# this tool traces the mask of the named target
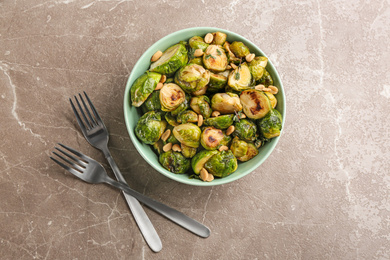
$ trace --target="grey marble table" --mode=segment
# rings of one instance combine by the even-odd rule
[[[0,6],[0,177],[0,259],[390,259],[390,150],[390,72],[390,1],[278,1],[209,0],[189,1],[118,1],[82,0],[16,1],[2,0]],[[127,78],[139,56],[158,39],[177,30],[196,26],[213,26],[237,32],[258,45],[276,65],[284,84],[287,98],[287,118],[282,138],[268,160],[251,174],[233,183],[212,187],[195,187],[178,183],[159,174],[141,158],[129,138],[123,119],[123,96]],[[86,184],[72,177],[51,162],[48,157],[56,142],[63,142],[88,154],[107,165],[101,153],[90,146],[80,133],[67,99],[82,90],[89,92],[111,133],[110,149],[126,179],[134,189],[176,208],[200,221],[211,228],[212,234],[207,240],[197,237],[146,208],[162,240],[163,250],[157,254],[152,252],[145,243],[120,192],[105,186]]]

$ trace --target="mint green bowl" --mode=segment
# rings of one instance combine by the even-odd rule
[[[257,46],[245,38],[235,33],[222,29],[210,27],[196,27],[182,30],[173,33],[166,36],[155,43],[141,56],[135,65],[128,79],[124,95],[124,114],[126,126],[133,144],[144,159],[156,170],[167,177],[179,182],[191,185],[200,186],[211,186],[225,184],[236,180],[245,176],[253,171],[263,163],[272,152],[279,140],[280,136],[273,139],[268,143],[259,149],[259,153],[256,157],[249,161],[244,163],[239,163],[238,169],[230,175],[224,178],[217,178],[210,182],[206,182],[196,179],[190,179],[188,174],[175,174],[168,171],[162,167],[158,160],[158,157],[151,146],[143,143],[138,140],[134,132],[137,122],[142,114],[140,110],[130,105],[130,89],[134,81],[148,69],[150,65],[150,59],[155,52],[159,50],[163,51],[169,47],[181,41],[187,41],[193,36],[197,35],[202,36],[210,32],[214,32],[218,31],[226,33],[228,42],[237,41],[242,41],[247,45],[253,54],[266,56]],[[279,91],[276,97],[278,101],[276,109],[282,114],[284,127],[286,113],[285,96],[282,83],[278,74],[270,59],[268,62],[267,69],[271,75],[274,81],[274,85],[278,87]]]

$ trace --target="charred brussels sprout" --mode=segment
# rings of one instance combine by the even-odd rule
[[[237,158],[240,161],[245,162],[255,157],[259,152],[255,145],[252,143],[247,143],[247,151],[245,155]]]
[[[274,108],[275,108],[277,104],[277,100],[275,96],[271,93],[269,92],[265,92],[265,93],[269,99],[271,103],[273,109]]]
[[[265,138],[270,139],[279,136],[282,126],[282,117],[280,113],[276,109],[272,109],[267,115],[258,122],[259,129],[262,134]]]
[[[138,78],[137,79],[133,84],[131,88],[131,97],[132,105],[136,107],[137,107],[141,106],[144,102],[154,90],[156,87],[161,78],[161,74],[152,72],[146,72]]]
[[[190,99],[191,99],[190,95],[185,95],[185,99],[177,108],[172,111],[171,110],[171,115],[175,117],[181,112],[187,110],[189,107]]]
[[[219,152],[215,150],[212,151],[204,150],[198,153],[192,158],[191,163],[192,168],[195,174],[199,174],[202,168],[204,168],[205,163],[213,156]]]
[[[219,152],[213,156],[205,163],[204,167],[208,172],[212,174],[216,177],[225,177],[229,175],[234,172],[237,168],[238,166],[236,157],[233,155],[232,151],[228,150],[229,151],[223,151]]]
[[[249,54],[250,54],[249,48],[242,42],[234,41],[234,42],[230,44],[230,49],[234,54],[235,56],[239,58],[243,58]]]
[[[172,131],[177,140],[181,143],[187,146],[195,148],[199,147],[199,140],[201,135],[201,131],[199,127],[191,123],[187,123],[185,124],[181,124],[177,126],[174,127],[173,131]]]
[[[189,40],[189,44],[192,49],[202,49],[200,50],[205,51],[209,45],[208,43],[204,42],[204,39],[202,37],[198,36],[194,36]]]
[[[151,71],[163,74],[170,76],[174,74],[179,68],[185,65],[188,61],[188,59],[187,50],[184,44],[180,43],[175,45],[174,45],[167,49],[157,61],[151,64],[150,68],[150,72]]]
[[[182,153],[184,157],[189,158],[190,158],[194,157],[197,151],[197,148],[190,147],[183,144],[181,144],[181,153]]]
[[[159,161],[164,168],[173,173],[179,174],[186,173],[190,168],[191,167],[190,160],[184,157],[181,153],[170,150],[170,151],[160,154],[159,159]]]
[[[208,91],[212,93],[215,93],[220,91],[223,90],[227,83],[227,77],[223,75],[220,74],[210,73],[210,80],[208,88]]]
[[[180,123],[194,123],[198,121],[198,116],[196,112],[190,110],[186,110],[179,113],[177,117],[177,122]]]
[[[235,131],[234,129],[233,135],[238,137],[243,140],[248,141],[255,141],[256,137],[257,128],[255,123],[249,120],[245,119],[240,119],[239,121],[235,122],[234,127],[235,125]]]
[[[258,90],[252,89],[248,90],[246,90],[241,93],[240,97],[241,103],[243,106],[243,110],[247,117],[253,119],[259,119],[264,117],[271,109],[271,104],[267,96],[264,92]]]
[[[220,72],[226,70],[228,63],[226,54],[224,49],[219,45],[209,45],[205,52],[203,56],[203,63],[206,68],[214,72]]]
[[[242,91],[250,88],[250,87],[252,83],[252,77],[248,66],[245,62],[231,72],[228,78],[228,85],[234,90],[238,91]]]
[[[222,114],[232,114],[236,112],[238,112],[242,110],[242,105],[241,105],[239,96],[233,93],[217,93],[212,97],[211,104],[212,109],[218,111]]]
[[[206,127],[203,131],[201,135],[200,142],[203,147],[207,150],[215,150],[219,148],[219,147],[223,145],[227,146],[231,140],[231,137],[226,135],[222,130],[212,127]]]
[[[273,80],[271,76],[267,70],[265,68],[264,73],[262,77],[259,82],[259,84],[262,84],[266,86],[273,85]]]
[[[161,106],[162,111],[168,112],[174,110],[181,104],[185,101],[185,94],[183,90],[177,85],[173,83],[167,83],[169,84],[164,84],[164,85],[160,91],[160,97],[159,95]]]
[[[176,83],[185,91],[190,94],[199,90],[203,88],[209,83],[210,77],[210,73],[207,69],[206,71],[202,66],[195,64],[190,64],[186,66],[177,71],[175,75],[175,83]]]
[[[268,61],[268,58],[261,56],[257,57],[255,57],[249,64],[249,68],[252,75],[255,81],[259,81],[263,77],[264,71]]]
[[[205,96],[201,96],[192,97],[191,99],[190,106],[196,113],[200,114],[205,118],[209,118],[212,112],[212,111],[209,104],[210,102],[209,98],[206,96]]]
[[[212,32],[213,38],[212,44],[218,45],[222,45],[226,42],[227,36],[225,33],[219,32],[214,32],[213,34]]]
[[[227,115],[223,115],[216,117],[211,117],[204,120],[204,124],[207,126],[212,126],[219,129],[225,129],[229,127],[229,126],[233,124],[234,116],[233,114],[229,114]]]
[[[143,112],[145,113],[149,111],[153,111],[160,110],[161,108],[161,106],[159,96],[160,92],[159,90],[157,91],[153,91],[152,93],[142,105],[141,107]]]
[[[162,120],[161,113],[156,112],[154,111],[150,111],[143,115],[139,120],[135,128],[135,133],[138,138],[143,142],[147,144],[153,144],[159,140],[164,131],[166,127],[166,122]]]

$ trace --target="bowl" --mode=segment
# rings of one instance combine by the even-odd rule
[[[155,52],[159,50],[163,51],[180,41],[188,41],[191,37],[196,35],[203,36],[208,33],[219,31],[227,34],[227,41],[241,41],[249,48],[251,52],[257,55],[266,56],[257,46],[247,39],[236,33],[224,29],[209,27],[196,27],[180,30],[168,35],[159,40],[144,52],[135,65],[127,81],[124,96],[124,114],[126,126],[131,139],[137,150],[147,163],[160,173],[167,177],[176,181],[190,185],[201,186],[211,186],[224,184],[232,182],[245,176],[253,171],[265,161],[274,149],[278,142],[281,136],[274,138],[259,149],[259,153],[255,158],[243,163],[239,163],[237,170],[229,176],[222,178],[216,178],[210,182],[204,182],[198,179],[190,179],[188,174],[175,174],[162,167],[158,160],[158,157],[151,146],[143,143],[139,141],[134,132],[135,127],[141,115],[140,109],[130,106],[130,89],[134,81],[148,69],[150,65],[150,59]],[[283,115],[282,130],[284,126],[286,113],[285,96],[283,86],[279,76],[271,61],[269,60],[266,68],[274,80],[274,85],[278,87],[279,91],[276,97],[278,101],[276,109]]]

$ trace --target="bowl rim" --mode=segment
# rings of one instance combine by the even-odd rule
[[[285,91],[279,74],[272,62],[264,52],[254,43],[243,36],[234,32],[228,30],[215,27],[192,27],[173,32],[165,36],[154,43],[139,57],[132,70],[127,80],[125,90],[123,102],[124,115],[127,131],[133,144],[139,153],[147,163],[160,173],[169,178],[182,183],[195,186],[213,186],[225,184],[232,182],[245,176],[257,169],[269,156],[275,148],[281,136],[282,136],[285,123],[286,113],[286,102]],[[173,173],[165,169],[158,163],[158,168],[155,164],[143,151],[140,142],[135,135],[134,130],[131,128],[130,123],[129,113],[132,108],[137,110],[129,104],[130,96],[130,91],[132,84],[140,75],[135,75],[135,70],[145,59],[149,60],[149,50],[154,49],[158,50],[157,46],[171,38],[176,38],[181,35],[193,31],[205,31],[203,33],[219,31],[225,33],[229,36],[232,36],[250,44],[255,50],[255,51],[268,58],[268,62],[267,67],[270,66],[273,72],[273,77],[277,77],[281,91],[279,92],[282,96],[283,102],[282,112],[283,117],[281,134],[268,143],[269,149],[244,173],[237,175],[232,175],[209,182],[205,182],[195,179],[188,178],[184,179]],[[176,42],[183,40],[189,40],[187,39],[178,39]]]

